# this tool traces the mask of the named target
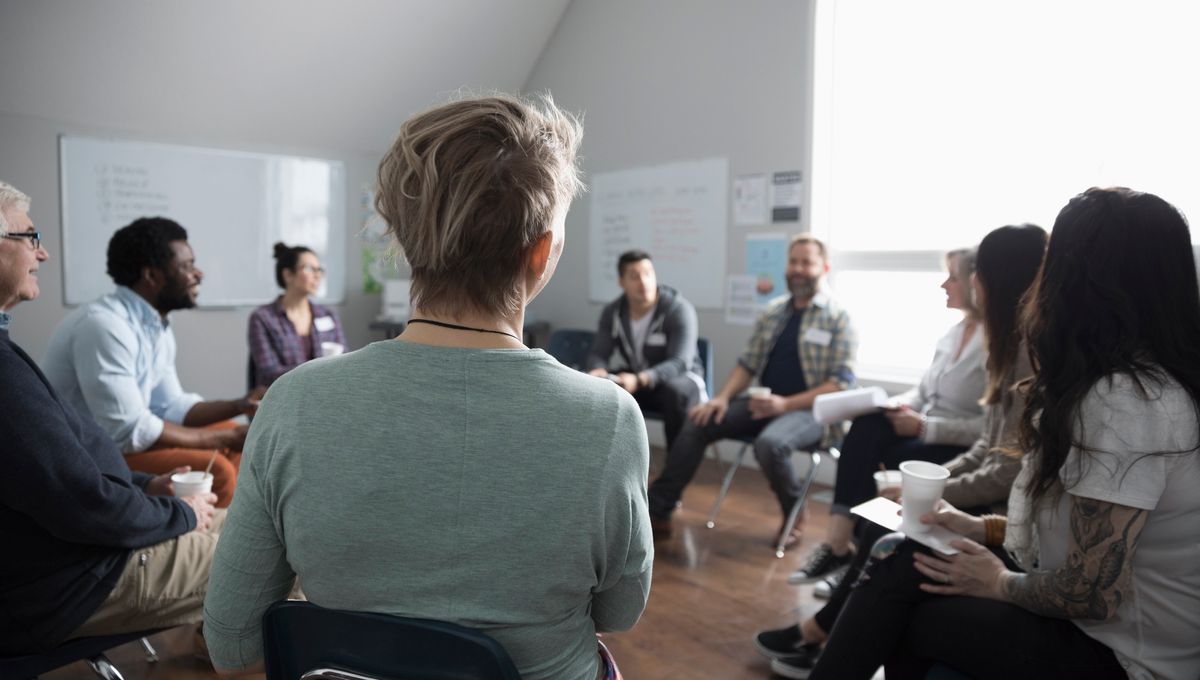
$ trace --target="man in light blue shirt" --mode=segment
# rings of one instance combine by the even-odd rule
[[[204,470],[216,449],[224,453],[213,462],[213,491],[218,495],[218,507],[227,507],[232,497],[241,449],[248,426],[222,422],[241,414],[252,412],[260,393],[253,393],[240,400],[204,401],[201,396],[183,391],[175,369],[176,342],[167,317],[172,310],[194,308],[203,274],[197,267],[183,227],[166,218],[142,218],[117,231],[108,244],[107,269],[118,289],[74,311],[59,325],[52,337],[41,365],[52,385],[78,412],[90,414],[121,448],[131,469],[159,475],[183,466]]]

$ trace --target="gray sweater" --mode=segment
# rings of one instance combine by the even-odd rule
[[[598,666],[595,632],[626,630],[636,623],[648,598],[653,552],[646,501],[648,449],[644,424],[635,401],[611,382],[569,370],[540,350],[466,350],[387,340],[343,356],[309,362],[282,377],[270,388],[247,439],[237,491],[219,543],[205,609],[205,634],[216,665],[242,669],[261,658],[260,620],[267,606],[285,596],[297,575],[309,600],[324,607],[382,612],[458,623],[494,636],[508,651],[524,678],[594,678]]]
[[[585,364],[585,371],[603,367],[611,372],[627,371],[636,373],[645,370],[649,375],[651,388],[689,371],[704,378],[697,351],[698,323],[695,307],[674,289],[661,284],[658,288],[658,300],[653,311],[641,362],[637,357],[637,348],[633,347],[629,307],[626,296],[622,295],[604,307],[599,318],[597,332]]]

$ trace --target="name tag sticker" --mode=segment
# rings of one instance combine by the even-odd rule
[[[647,336],[646,344],[654,346],[662,346],[666,344],[667,340],[665,333],[652,333]]]
[[[833,334],[829,331],[817,328],[811,328],[806,330],[803,336],[803,341],[819,345],[827,348],[832,340]]]
[[[322,316],[314,319],[314,327],[319,332],[328,332],[333,330],[335,326],[333,319],[329,316]]]

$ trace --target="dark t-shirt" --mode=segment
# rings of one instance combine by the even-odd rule
[[[808,389],[804,376],[798,351],[799,329],[804,309],[792,311],[784,328],[777,339],[768,356],[760,381],[762,385],[771,389],[774,394],[789,396],[802,392]]]

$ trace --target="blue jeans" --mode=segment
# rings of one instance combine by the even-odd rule
[[[689,419],[669,450],[664,468],[649,488],[650,513],[659,519],[668,517],[696,472],[707,448],[712,442],[733,437],[754,437],[753,447],[756,459],[767,478],[785,517],[799,496],[800,488],[791,460],[791,452],[819,444],[824,428],[814,420],[811,411],[792,411],[771,419],[755,420],[751,418],[748,398],[732,399],[722,422],[697,426]]]

